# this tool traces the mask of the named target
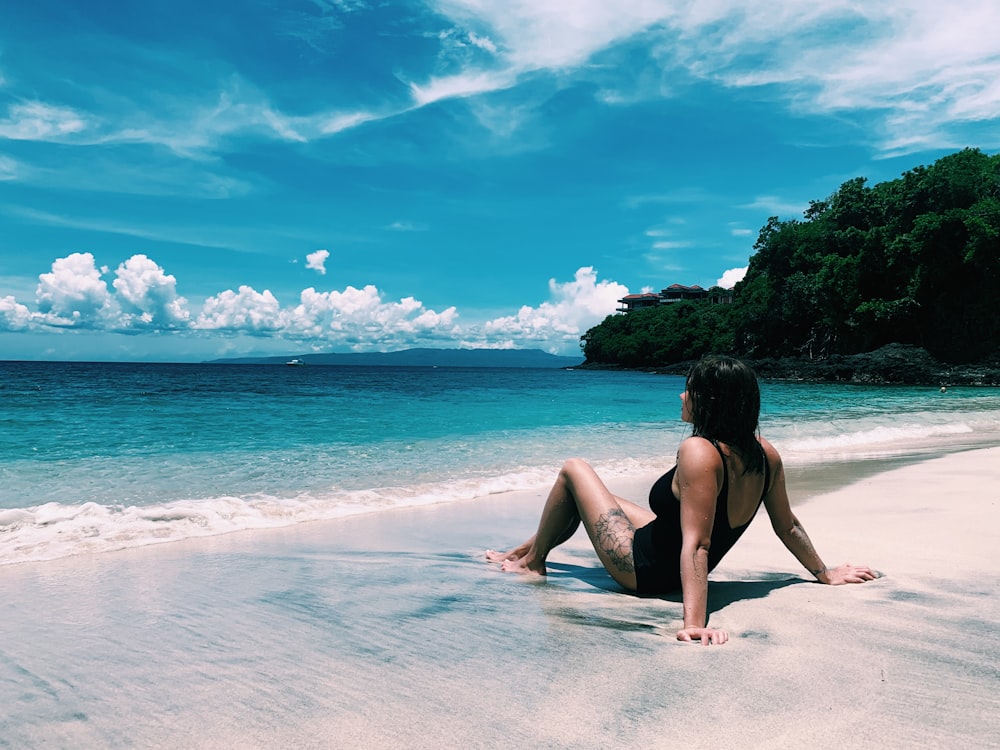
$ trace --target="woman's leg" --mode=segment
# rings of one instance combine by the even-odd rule
[[[502,569],[506,571],[546,574],[545,561],[550,550],[569,538],[582,521],[602,563],[616,581],[632,591],[636,588],[632,548],[632,541],[635,529],[634,520],[644,520],[637,517],[636,510],[648,514],[651,521],[652,513],[630,503],[629,515],[587,463],[579,459],[571,459],[564,464],[545,504],[536,534],[517,548],[506,554],[488,553],[488,558],[502,562]]]
[[[640,528],[655,519],[655,515],[650,509],[636,504],[615,494],[614,499],[636,529]],[[516,560],[525,556],[535,540],[536,535],[532,535],[528,540],[506,552],[488,549],[484,555],[489,562],[500,563],[509,560]],[[578,527],[579,523],[579,517],[576,521],[570,524],[554,546],[558,546],[571,537]]]

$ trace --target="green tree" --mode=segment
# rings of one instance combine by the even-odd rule
[[[900,178],[870,187],[862,176],[846,182],[829,198],[811,201],[801,220],[782,221],[772,216],[760,231],[743,281],[736,285],[733,305],[685,302],[610,317],[583,336],[582,344],[588,361],[651,367],[695,358],[710,350],[754,357],[801,355],[816,357],[865,351],[893,342],[922,345],[933,355],[951,361],[969,361],[1000,350],[1000,317],[995,310],[1000,294],[1000,155],[987,155],[976,149],[966,149],[905,172]]]

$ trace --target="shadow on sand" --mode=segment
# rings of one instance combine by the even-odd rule
[[[781,573],[765,574],[756,574],[755,580],[739,581],[709,581],[708,614],[716,612],[735,602],[766,598],[773,591],[792,585],[812,583],[799,576]],[[678,603],[682,603],[682,596],[680,591],[657,595],[646,596],[631,594],[612,579],[602,566],[582,566],[564,563],[548,562],[548,575],[553,580],[570,578],[577,580],[587,585],[610,592],[650,599],[657,599]]]

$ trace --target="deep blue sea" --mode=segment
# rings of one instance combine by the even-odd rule
[[[0,362],[0,565],[248,529],[277,526],[415,504],[450,501],[547,486],[565,457],[582,456],[610,475],[640,475],[667,470],[688,427],[678,419],[683,378],[645,373],[541,369],[492,369],[191,364]],[[1000,389],[854,386],[763,382],[762,432],[777,446],[790,466],[1000,445]]]

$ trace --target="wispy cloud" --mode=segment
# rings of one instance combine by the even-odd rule
[[[121,112],[87,111],[54,101],[23,101],[11,105],[0,123],[0,138],[69,142],[78,144],[141,143],[160,145],[189,156],[226,149],[229,140],[239,137],[302,143],[330,136],[446,100],[477,97],[511,89],[541,71],[566,82],[586,80],[597,84],[603,101],[633,102],[636,96],[670,97],[669,78],[712,80],[730,87],[770,87],[769,94],[797,110],[822,113],[862,110],[875,123],[882,148],[899,151],[951,140],[961,124],[993,120],[1000,109],[1000,36],[986,31],[1000,27],[1000,6],[992,0],[965,0],[960,8],[914,0],[860,5],[851,0],[806,5],[796,0],[732,0],[681,6],[656,0],[514,0],[496,4],[479,0],[430,0],[431,9],[454,24],[439,40],[448,58],[437,73],[398,72],[409,88],[409,102],[387,99],[375,107],[334,109],[319,101],[310,111],[288,112],[238,73],[183,94],[146,96]],[[645,63],[614,70],[598,64],[600,55],[640,41],[649,52]],[[317,2],[309,19],[326,19],[327,32],[341,28],[342,18],[364,10],[363,3]],[[628,96],[616,100],[615,87],[632,87]],[[636,78],[648,78],[656,84],[635,89]]]
[[[608,103],[635,101],[637,92],[650,96],[670,96],[669,77],[709,79],[734,88],[780,86],[770,93],[796,109],[810,112],[865,111],[877,126],[876,140],[889,152],[937,144],[951,146],[951,132],[963,124],[995,119],[1000,106],[1000,36],[991,31],[1000,27],[1000,6],[992,0],[966,0],[959,7],[916,0],[862,4],[846,0],[818,4],[787,0],[727,0],[683,6],[652,0],[623,0],[612,5],[598,0],[518,0],[501,4],[470,0],[436,0],[434,7],[457,24],[484,29],[498,44],[497,67],[488,71],[471,69],[425,87],[415,86],[418,102],[491,91],[528,71],[545,70],[607,82],[599,66],[589,65],[600,54],[642,36],[653,51],[649,68],[628,71],[629,80],[620,82],[630,93],[618,95],[608,87],[599,96]],[[653,83],[637,89],[633,81],[643,76]]]
[[[38,101],[10,106],[4,119],[0,120],[0,138],[56,142],[79,146],[96,146],[137,144],[166,147],[176,155],[197,159],[228,151],[242,139],[303,143],[332,136],[371,121],[396,116],[405,109],[394,109],[381,114],[367,111],[318,111],[308,115],[288,115],[271,103],[265,94],[245,81],[233,77],[225,87],[206,92],[162,94],[153,102],[126,102],[114,113],[83,112],[62,105]]]
[[[5,181],[18,179],[20,171],[18,163],[13,159],[6,157],[0,155],[0,181]]]
[[[199,247],[217,248],[250,253],[255,252],[255,239],[259,234],[259,230],[249,228],[241,232],[220,227],[165,224],[161,225],[146,223],[127,223],[122,220],[106,219],[95,217],[82,217],[64,213],[58,214],[20,206],[5,206],[0,209],[0,213],[42,226],[59,227],[183,244]]]
[[[408,221],[395,221],[385,227],[386,230],[397,232],[420,232],[427,231],[428,227],[425,225]]]
[[[414,103],[418,106],[425,106],[441,100],[470,97],[509,88],[515,85],[517,81],[516,76],[511,72],[480,71],[430,79],[426,84],[410,83],[410,89]]]
[[[487,30],[489,35],[503,51],[503,60],[510,70],[521,72],[543,69],[563,69],[586,64],[594,53],[642,31],[672,15],[671,4],[652,0],[628,0],[611,4],[600,0],[512,0],[502,3],[485,2],[481,0],[431,0],[432,7],[458,24]]]
[[[11,104],[8,109],[6,118],[0,121],[0,138],[30,141],[59,141],[88,129],[87,117],[71,108],[62,106],[57,106],[38,101]]]
[[[782,217],[801,216],[807,207],[805,204],[800,204],[785,200],[775,196],[767,195],[757,196],[751,203],[740,206],[740,208],[765,211],[772,215]]]
[[[108,154],[87,157],[75,151],[64,155],[61,161],[42,165],[31,165],[0,157],[0,179],[16,180],[21,183],[50,189],[153,196],[178,196],[201,199],[229,199],[249,195],[265,188],[266,182],[252,175],[246,177],[219,172],[217,163],[198,160],[161,159],[154,154],[135,154],[129,159],[117,159]]]
[[[636,195],[626,197],[623,201],[624,208],[635,209],[650,205],[663,205],[693,203],[703,203],[711,200],[710,194],[705,190],[699,187],[675,189],[665,193]]]
[[[967,0],[958,6],[912,0],[863,4],[847,0],[811,5],[785,0],[778,2],[718,3],[710,6],[716,13],[686,17],[678,27],[686,41],[681,54],[665,51],[664,56],[680,61],[690,72],[737,88],[778,84],[777,95],[795,109],[812,113],[865,112],[877,129],[874,139],[883,150],[897,152],[930,145],[950,146],[950,133],[965,123],[995,118],[1000,105],[1000,36],[988,30],[1000,27],[1000,6],[990,0]],[[700,33],[714,26],[725,33]]]

